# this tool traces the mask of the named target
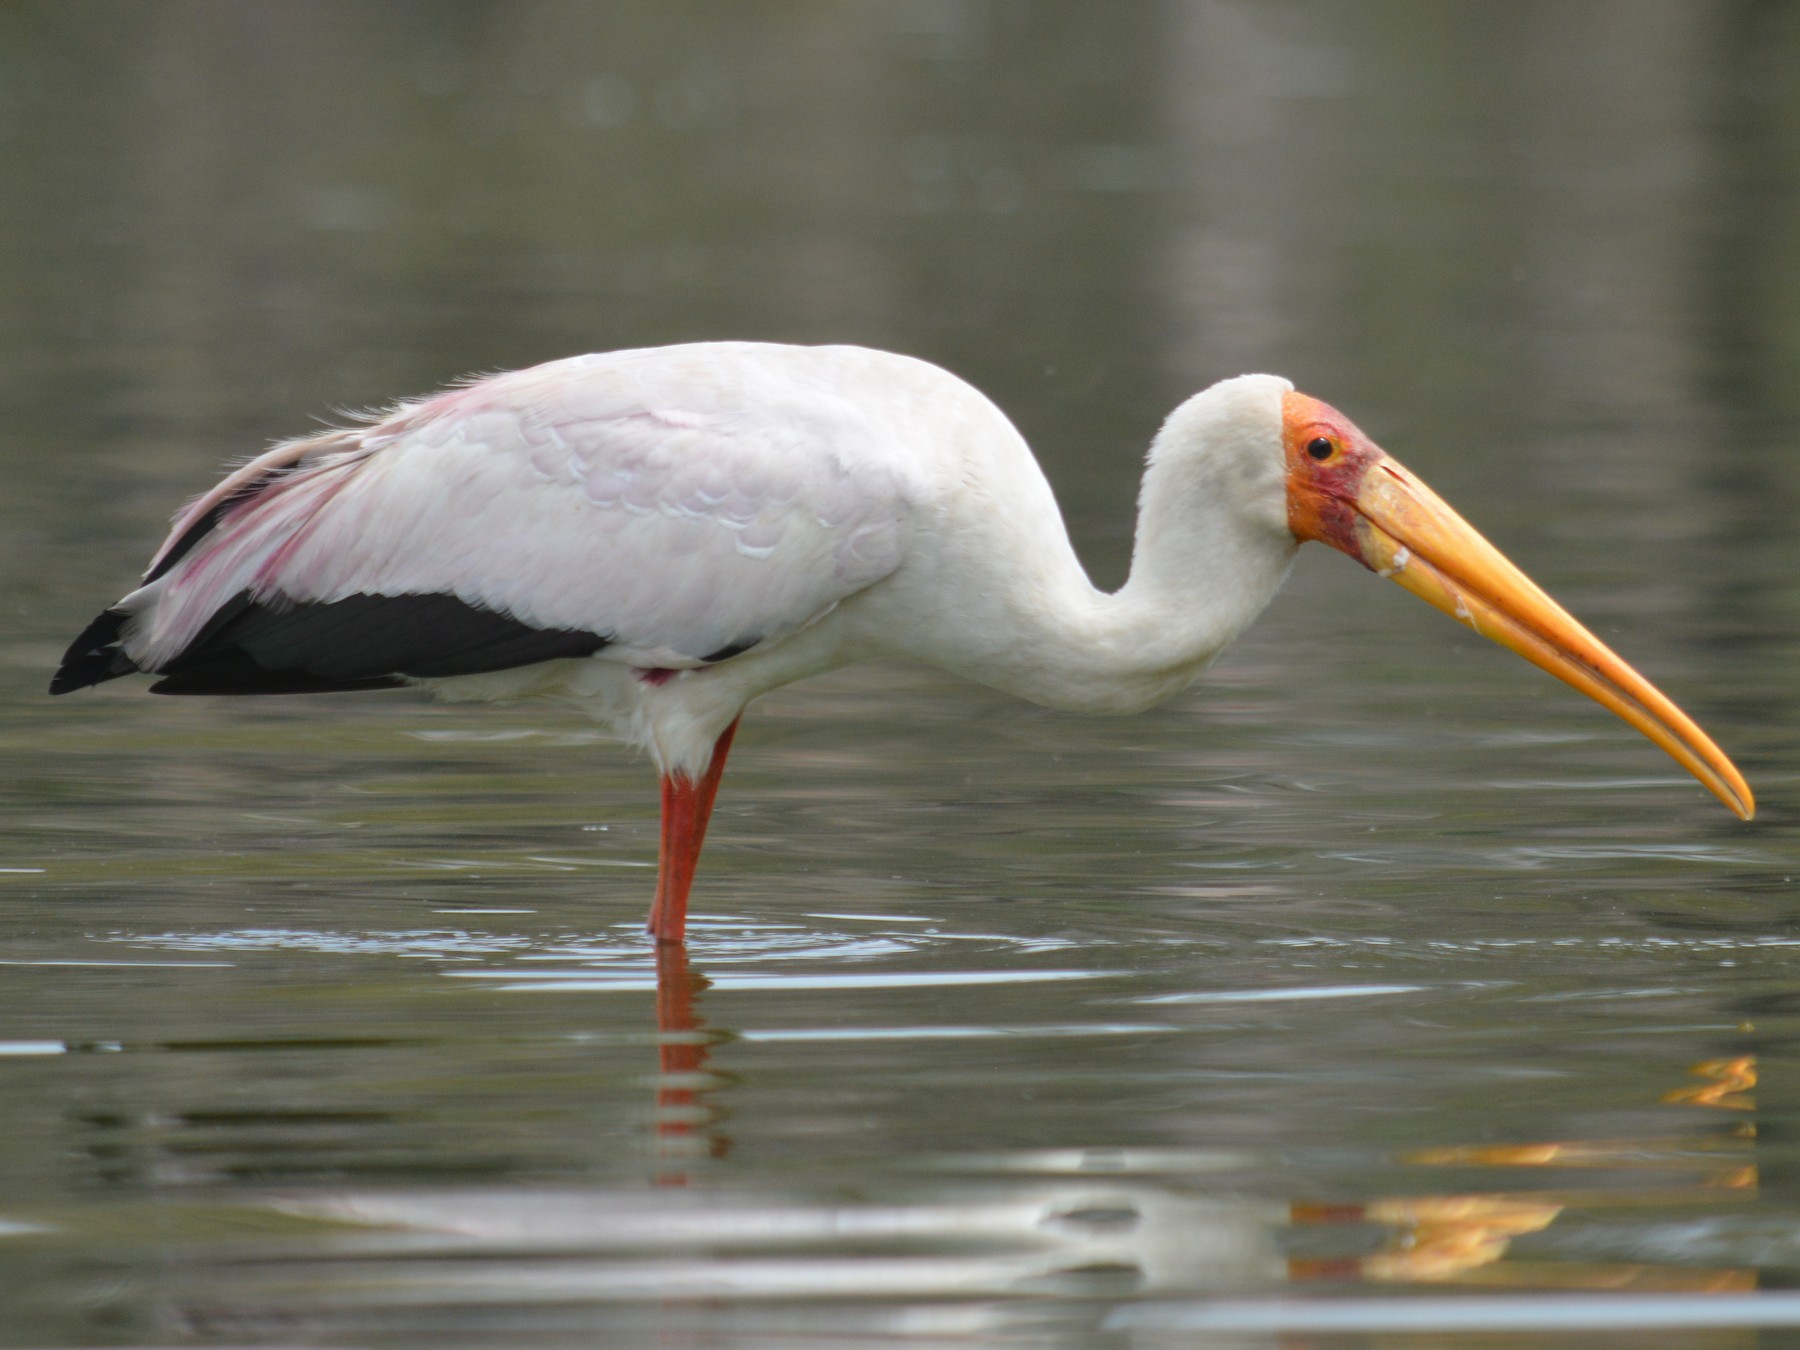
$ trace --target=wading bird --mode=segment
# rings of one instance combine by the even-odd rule
[[[335,430],[281,444],[239,468],[181,512],[143,581],[75,639],[50,687],[57,694],[139,671],[160,677],[151,692],[182,694],[290,693],[421,685],[457,699],[573,699],[653,758],[662,778],[662,846],[649,930],[662,943],[683,940],[688,894],[728,749],[745,705],[773,688],[862,659],[908,657],[1056,709],[1136,712],[1180,692],[1273,598],[1303,540],[1326,542],[1599,701],[1659,745],[1744,819],[1753,796],[1736,768],[1678,708],[1571,618],[1430,491],[1334,409],[1265,374],[1228,379],[1188,399],[1168,419],[1149,450],[1129,581],[1114,594],[1095,589],[1073,551],[1048,482],[1015,427],[976,389],[927,362],[861,348],[711,343],[580,356],[468,383]]]

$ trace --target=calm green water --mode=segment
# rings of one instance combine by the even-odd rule
[[[1800,379],[1800,11],[1750,2],[976,4],[57,3],[0,9],[0,573],[0,1344],[12,1346],[1234,1346],[1791,1344],[1800,1271],[1800,842],[1794,804]],[[142,567],[171,510],[229,459],[322,415],[581,350],[723,336],[869,342],[937,359],[995,395],[1038,445],[1097,578],[1122,577],[1141,448],[1170,405],[1220,375],[1273,368],[1347,410],[1713,731],[1760,792],[1758,821],[1742,826],[1623,724],[1334,555],[1308,556],[1267,618],[1189,696],[1136,720],[1084,720],[1016,705],[921,670],[859,668],[772,696],[746,719],[709,843],[686,960],[657,960],[641,934],[657,844],[653,775],[564,710],[436,707],[408,697],[161,701],[121,685],[52,703],[42,690],[62,645]]]

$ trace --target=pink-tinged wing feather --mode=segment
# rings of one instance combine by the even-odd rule
[[[909,495],[903,469],[857,447],[882,434],[854,404],[749,357],[733,360],[715,350],[687,364],[666,352],[577,358],[489,380],[406,406],[370,426],[279,449],[244,467],[184,513],[171,540],[261,477],[285,469],[233,508],[157,583],[140,593],[127,650],[143,666],[169,659],[197,636],[213,613],[238,593],[322,602],[357,594],[446,593],[544,628],[593,631],[613,640],[604,656],[646,666],[688,666],[738,643],[774,640],[803,627],[899,565]]]
[[[317,437],[287,441],[242,464],[211,489],[186,504],[177,514],[168,535],[151,560],[145,575],[153,575],[163,568],[166,559],[214,512],[223,509],[234,497],[255,495],[257,489],[302,463],[332,449],[346,448],[342,443],[347,437],[354,438],[354,432],[339,432]]]

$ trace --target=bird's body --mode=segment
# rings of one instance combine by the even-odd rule
[[[1181,689],[1272,597],[1293,552],[1274,468],[1260,486],[1271,516],[1256,585],[1209,589],[1195,580],[1226,569],[1210,559],[1181,559],[1180,606],[1156,604],[1158,535],[1148,540],[1131,583],[1115,596],[1094,589],[1069,543],[1050,485],[1011,422],[972,386],[925,362],[867,349],[714,343],[583,356],[493,378],[402,406],[364,425],[285,444],[249,463],[183,512],[147,584],[114,607],[130,616],[121,650],[135,668],[163,674],[167,692],[290,692],[402,680],[468,699],[542,695],[577,699],[667,769],[697,774],[721,731],[758,694],[852,661],[903,656],[1060,708],[1134,712]],[[364,625],[334,613],[303,626],[306,611],[357,596],[399,601]],[[530,632],[461,633],[449,601],[514,621]],[[417,643],[378,642],[367,627],[402,628],[417,613]],[[1251,376],[1242,392],[1273,405],[1286,383]],[[258,609],[229,633],[216,623],[243,596]],[[268,665],[221,659],[247,640]]]
[[[452,698],[552,697],[576,700],[653,757],[664,776],[664,852],[655,931],[679,939],[687,889],[730,734],[745,705],[768,690],[854,661],[916,659],[1054,708],[1133,712],[1180,691],[1274,596],[1303,537],[1322,538],[1424,594],[1413,550],[1357,538],[1343,507],[1350,468],[1363,491],[1380,453],[1337,415],[1273,376],[1240,376],[1197,395],[1171,415],[1149,456],[1130,580],[1111,595],[1093,587],[1069,543],[1051,488],[1012,423],[973,387],[924,361],[858,348],[709,343],[584,356],[479,380],[338,430],[281,445],[242,467],[181,513],[141,586],[109,609],[69,649],[53,693],[144,670],[168,693],[302,692],[422,684]],[[1314,465],[1290,443],[1308,427],[1327,433],[1296,444],[1338,446],[1338,458]],[[1387,477],[1425,492],[1382,457]]]

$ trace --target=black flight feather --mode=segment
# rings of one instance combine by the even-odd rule
[[[223,609],[192,644],[153,673],[163,676],[150,692],[170,694],[237,694],[349,691],[398,686],[404,677],[438,678],[491,672],[559,658],[591,656],[609,644],[609,637],[584,630],[543,629],[448,594],[356,595],[334,601],[297,603],[241,595]]]

